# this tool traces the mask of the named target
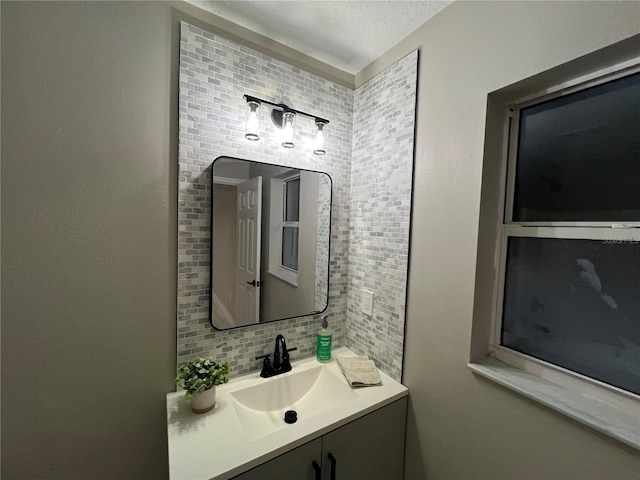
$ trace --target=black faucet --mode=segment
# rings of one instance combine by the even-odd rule
[[[289,361],[289,357],[284,336],[280,334],[276,335],[275,343],[273,369],[278,370],[282,373],[286,372],[291,370],[291,366]],[[280,352],[280,345],[282,349]]]
[[[284,336],[278,333],[275,340],[275,347],[273,357],[273,365],[271,365],[269,354],[261,355],[256,357],[256,360],[263,359],[263,367],[260,376],[266,378],[291,371],[292,368],[289,357],[289,352],[292,351],[297,350],[297,347],[287,349],[286,342]]]

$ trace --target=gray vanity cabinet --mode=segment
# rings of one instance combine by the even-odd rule
[[[407,401],[405,397],[333,431],[234,478],[236,480],[402,480],[403,470]],[[321,466],[321,474],[313,466],[314,461],[317,467]]]
[[[313,465],[314,460],[319,469],[320,456],[322,448],[322,438],[319,438],[294,449],[280,456],[234,478],[233,480],[315,480],[318,478]]]
[[[403,476],[403,463],[405,440],[407,397],[393,403],[323,436],[322,480],[401,480]],[[332,477],[332,467],[335,474]]]

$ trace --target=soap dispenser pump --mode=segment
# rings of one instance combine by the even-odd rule
[[[328,329],[328,325],[327,316],[325,315],[321,317],[321,327],[317,334],[316,352],[316,356],[318,361],[324,363],[331,361],[332,337],[332,332]]]

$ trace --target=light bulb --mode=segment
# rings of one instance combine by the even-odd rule
[[[256,141],[260,139],[259,126],[258,109],[260,104],[256,101],[251,100],[247,102],[249,111],[247,117],[245,139],[252,141]]]
[[[294,141],[295,133],[294,126],[295,116],[295,112],[285,111],[283,113],[283,127],[282,146],[285,148],[293,148],[295,145]]]
[[[315,140],[314,154],[318,155],[322,155],[326,154],[325,145],[325,139],[323,129],[326,123],[321,121],[316,121],[316,125],[318,129]]]

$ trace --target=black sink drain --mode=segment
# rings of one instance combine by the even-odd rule
[[[285,423],[290,424],[294,424],[297,420],[297,412],[294,410],[287,410],[284,415],[284,419]]]

